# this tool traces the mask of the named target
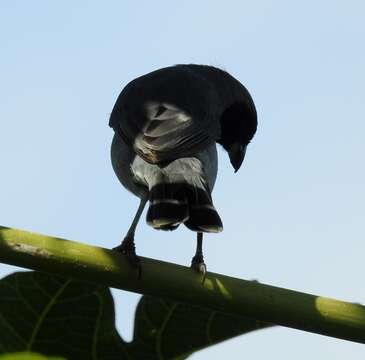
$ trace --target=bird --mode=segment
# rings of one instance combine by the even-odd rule
[[[245,157],[247,147],[257,131],[257,114],[254,102],[248,90],[235,78],[226,71],[210,65],[180,64],[159,69],[138,77],[127,84],[122,90],[116,101],[110,116],[109,125],[114,131],[111,149],[111,162],[115,173],[122,185],[141,200],[131,225],[121,243],[113,249],[125,256],[132,267],[138,269],[139,279],[142,271],[141,260],[136,254],[135,239],[135,231],[146,204],[150,202],[146,217],[147,224],[158,230],[176,230],[182,223],[196,234],[196,250],[191,262],[191,268],[203,274],[203,282],[207,271],[203,253],[203,233],[220,233],[223,229],[222,221],[213,203],[212,194],[218,172],[217,143],[228,153],[230,162],[235,172],[239,170]],[[241,189],[236,189],[238,197]]]

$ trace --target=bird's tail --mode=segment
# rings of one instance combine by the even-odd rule
[[[155,229],[166,230],[175,230],[182,222],[191,230],[199,232],[209,232],[216,233],[222,231],[223,227],[222,222],[215,208],[212,203],[212,199],[208,190],[186,183],[157,183],[150,191],[150,204],[147,215],[147,223]]]

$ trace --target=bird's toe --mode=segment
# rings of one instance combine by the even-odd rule
[[[131,244],[122,242],[119,246],[113,248],[113,250],[118,252],[125,256],[130,266],[138,271],[138,279],[140,279],[142,274],[141,260],[137,255],[136,253],[134,244]]]
[[[206,277],[207,269],[206,265],[202,256],[197,255],[192,258],[191,267],[193,269],[197,272],[202,274],[203,276],[202,281],[203,285]]]

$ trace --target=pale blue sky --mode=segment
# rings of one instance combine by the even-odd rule
[[[206,236],[205,257],[209,270],[246,279],[256,278],[264,283],[365,304],[364,275],[364,236],[365,172],[364,168],[365,96],[365,4],[359,0],[337,1],[185,1],[27,1],[3,0],[0,4],[1,77],[0,90],[0,127],[1,197],[0,224],[80,241],[110,248],[117,244],[127,229],[139,201],[120,186],[111,168],[109,154],[112,131],[107,125],[109,113],[122,87],[133,78],[158,68],[177,63],[211,64],[228,70],[250,90],[258,110],[259,128],[240,171],[234,175],[226,155],[220,151],[219,173],[213,199],[226,227],[223,234]],[[364,359],[365,351],[361,345],[280,327],[240,337],[195,354],[192,359],[294,359]],[[183,228],[171,233],[158,232],[148,227],[143,220],[138,229],[136,239],[138,254],[188,265],[195,249],[194,234]],[[115,291],[119,329],[126,338],[131,338],[133,311],[138,295]],[[0,277],[16,269],[0,264]]]

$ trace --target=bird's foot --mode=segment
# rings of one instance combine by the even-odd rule
[[[202,255],[195,255],[192,259],[191,264],[191,268],[198,272],[198,273],[202,273],[203,277],[202,280],[202,284],[204,284],[206,276],[207,270],[206,264],[204,263],[204,259]]]
[[[126,237],[123,241],[119,246],[113,248],[113,251],[114,250],[120,253],[125,256],[130,266],[138,271],[138,279],[140,279],[142,274],[141,260],[140,259],[137,255],[135,249],[134,240]]]

